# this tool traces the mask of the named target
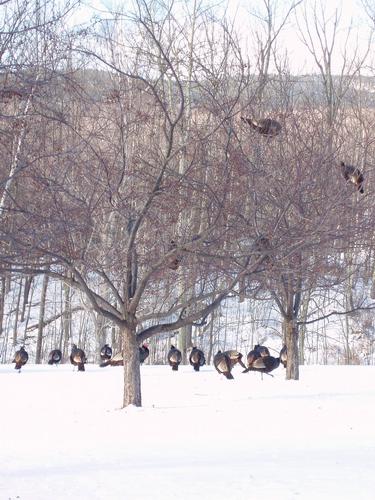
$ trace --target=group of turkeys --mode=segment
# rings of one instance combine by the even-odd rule
[[[244,369],[243,373],[250,371],[255,371],[268,374],[279,366],[280,362],[286,367],[287,357],[286,345],[281,350],[278,358],[271,356],[268,348],[260,345],[255,345],[253,350],[250,351],[247,356],[247,368],[242,359],[243,355],[236,350],[218,351],[214,358],[214,365],[218,373],[222,374],[228,379],[233,379],[232,369],[238,362]],[[112,348],[106,343],[100,351],[101,362],[100,367],[123,365],[123,353],[118,353],[112,356]],[[73,344],[70,356],[70,360],[71,364],[78,367],[78,371],[85,371],[85,365],[87,358],[84,351]],[[189,357],[189,362],[196,372],[207,362],[203,351],[194,346],[191,351]],[[167,356],[168,362],[173,371],[177,371],[182,359],[182,352],[172,344]],[[15,364],[15,369],[21,370],[22,366],[26,364],[28,360],[28,354],[23,346],[16,353],[13,361]],[[62,353],[60,349],[55,349],[50,352],[48,362],[51,365],[60,363],[62,359]],[[149,355],[149,349],[147,344],[143,344],[139,349],[139,357],[141,365]]]
[[[254,130],[258,133],[264,136],[269,137],[273,137],[277,135],[281,132],[282,128],[281,124],[278,121],[268,118],[258,120],[250,119],[252,118],[241,117],[242,121],[246,123]],[[358,191],[362,194],[364,193],[364,177],[361,171],[356,167],[352,165],[349,165],[341,161],[339,166],[340,166],[342,174],[345,180],[354,184]]]
[[[123,358],[121,352],[113,357],[112,356],[112,348],[106,343],[102,348],[100,353],[101,361],[102,361],[100,365],[102,367],[110,365],[114,366],[119,365],[123,365]],[[73,366],[77,366],[78,371],[85,371],[85,363],[87,363],[87,358],[85,352],[74,344],[73,343],[70,355],[70,361]],[[28,362],[28,354],[23,345],[16,353],[12,362],[15,363],[15,369],[19,370]],[[60,349],[54,349],[49,353],[48,362],[51,365],[60,363],[62,359],[62,353]],[[143,363],[149,354],[148,345],[144,344],[139,349],[140,362]]]

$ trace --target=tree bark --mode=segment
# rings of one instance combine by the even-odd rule
[[[141,383],[140,372],[139,349],[136,337],[135,327],[125,327],[122,329],[123,347],[124,373],[124,385],[123,406],[124,408],[130,405],[141,407]]]
[[[285,333],[285,337],[287,349],[287,357],[286,380],[299,380],[299,363],[298,340],[298,328],[297,324],[295,320],[286,318],[284,321]]]
[[[5,277],[1,275],[0,282],[0,337],[2,336],[3,332],[3,321],[4,317],[5,299]]]
[[[62,319],[62,327],[63,349],[63,360],[67,359],[68,355],[69,347],[69,342],[71,335],[71,321],[72,317],[71,312],[71,297],[70,290],[69,286],[64,282],[62,286],[63,288],[63,305],[64,309]]]
[[[49,278],[47,274],[43,277],[43,282],[41,294],[39,314],[39,319],[37,339],[35,363],[40,365],[41,361],[42,344],[44,324],[45,308],[47,292],[48,282]]]

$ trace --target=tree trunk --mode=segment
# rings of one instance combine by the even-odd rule
[[[40,302],[39,319],[37,339],[35,363],[40,365],[41,361],[42,344],[44,324],[45,310],[46,298],[47,294],[48,280],[49,279],[48,274],[44,275]]]
[[[141,382],[140,373],[139,350],[138,344],[136,338],[135,328],[128,327],[124,327],[122,331],[123,345],[124,373],[124,387],[123,406],[124,408],[129,405],[133,405],[139,407],[141,406]]]
[[[287,357],[286,380],[299,380],[299,364],[298,341],[298,327],[296,321],[292,319],[284,319],[285,333],[285,337],[287,349]]]
[[[0,284],[0,338],[3,333],[3,321],[4,317],[5,299],[5,277],[1,275]]]
[[[15,316],[13,328],[13,343],[12,341],[13,346],[16,346],[18,339],[18,331],[17,333],[18,326],[19,314],[20,304],[22,289],[23,282],[23,278],[21,278],[21,280],[19,284],[16,307],[14,312]],[[16,288],[15,286],[15,290],[16,292]]]
[[[71,301],[70,290],[69,286],[64,282],[62,286],[63,288],[63,307],[64,307],[62,319],[62,324],[63,346],[63,360],[66,360],[68,356],[69,346],[69,342],[71,335],[71,321],[72,317],[71,310]]]
[[[186,325],[179,330],[178,341],[178,349],[181,351],[182,355],[182,364],[187,364],[188,357],[187,355],[187,351],[191,346],[192,348],[192,325]]]

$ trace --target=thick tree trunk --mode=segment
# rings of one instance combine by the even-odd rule
[[[287,357],[286,380],[299,380],[299,363],[298,340],[298,327],[296,321],[292,319],[284,319],[285,334],[285,338],[287,349]]]
[[[129,405],[133,405],[139,407],[141,406],[141,383],[140,372],[139,349],[136,337],[135,328],[126,327],[122,329],[123,347],[124,371],[124,386],[123,407],[127,407]]]
[[[178,337],[178,347],[182,354],[182,364],[187,364],[188,360],[187,351],[191,346],[192,348],[192,325],[186,325],[180,329]]]

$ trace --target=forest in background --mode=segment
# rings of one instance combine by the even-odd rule
[[[375,118],[373,114],[375,85],[371,56],[374,12],[369,4],[363,5],[368,23],[367,50],[354,49],[348,33],[348,46],[335,44],[342,21],[338,14],[327,18],[323,7],[310,9],[306,1],[285,3],[280,13],[277,1],[259,1],[255,27],[251,32],[255,49],[248,51],[235,23],[205,2],[137,1],[122,11],[104,12],[78,25],[79,3],[1,1],[0,52],[0,129],[1,133],[0,200],[0,361],[9,363],[16,348],[25,344],[33,362],[44,362],[51,348],[62,348],[66,360],[73,341],[85,349],[90,361],[97,362],[100,347],[106,342],[124,353],[124,404],[141,404],[138,344],[150,342],[152,363],[163,363],[171,341],[185,353],[192,344],[204,349],[209,361],[218,349],[237,348],[245,354],[256,342],[266,342],[277,351],[285,342],[288,348],[287,378],[298,379],[299,363],[374,363],[374,202],[373,198]],[[299,20],[300,38],[316,63],[315,75],[292,75],[286,50],[278,45],[279,36],[294,16]],[[276,138],[263,137],[241,120],[241,116],[256,118],[270,117],[280,122],[283,130]],[[339,165],[342,160],[359,168],[365,177],[363,194],[343,178]],[[342,59],[341,72],[333,71],[339,54]]]

